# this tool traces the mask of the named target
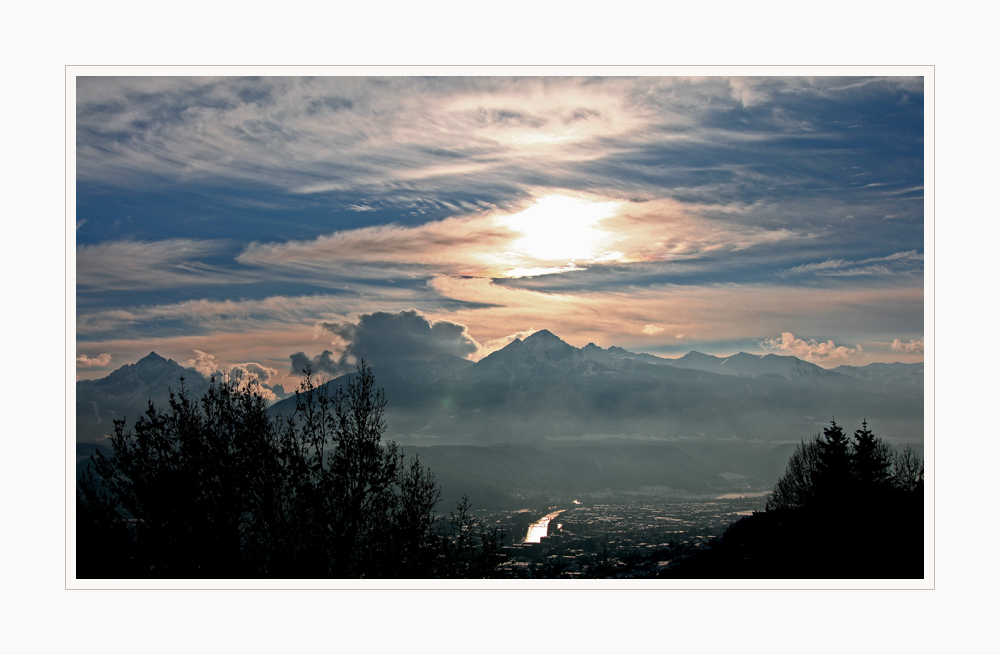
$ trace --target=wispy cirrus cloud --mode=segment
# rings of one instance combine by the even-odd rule
[[[231,182],[261,185],[291,193],[322,194],[350,191],[389,203],[416,190],[429,198],[472,189],[475,193],[516,197],[521,190],[546,179],[550,185],[576,189],[662,190],[662,184],[638,175],[608,177],[607,170],[587,170],[592,162],[641,159],[653,148],[716,148],[750,140],[764,142],[802,133],[817,139],[826,125],[782,106],[760,111],[769,102],[819,96],[843,102],[848,84],[858,78],[667,78],[663,77],[557,78],[290,78],[272,78],[92,78],[77,83],[78,171],[80,179],[118,186],[153,179],[189,184]],[[920,89],[920,79],[867,78],[867,82],[888,89]],[[754,107],[752,129],[718,119],[721,115]],[[675,160],[674,169],[703,168],[704,163]]]
[[[830,259],[820,262],[801,265],[779,272],[779,276],[790,276],[811,274],[825,276],[880,275],[895,273],[919,272],[923,270],[923,254],[915,250],[899,252],[883,257],[868,258],[854,261],[842,259]]]
[[[732,208],[692,206],[669,199],[634,202],[584,194],[557,194],[535,189],[539,197],[507,211],[498,210],[431,221],[412,227],[393,224],[346,230],[308,240],[250,244],[236,259],[242,264],[260,267],[272,267],[324,274],[333,269],[346,276],[353,265],[376,265],[384,270],[399,270],[400,265],[421,266],[425,273],[487,277],[520,277],[581,270],[591,263],[661,261],[696,258],[808,238],[788,228],[769,229],[720,218],[707,219],[703,213],[709,209],[721,215],[739,212]]]
[[[359,326],[362,317],[414,309],[429,323],[463,326],[474,359],[536,328],[547,328],[579,346],[591,342],[673,352],[679,338],[691,348],[747,346],[762,334],[822,334],[838,343],[873,343],[904,358],[918,354],[888,347],[896,335],[917,335],[922,315],[922,82],[921,78],[655,78],[464,78],[95,78],[77,82],[78,352],[115,354],[115,362],[154,348],[187,360],[195,350],[221,361],[220,370],[257,363],[288,383],[288,353],[321,353],[312,358],[338,367],[350,341],[322,325]]]
[[[429,294],[426,287],[409,288],[358,285],[344,293],[291,296],[276,295],[258,299],[222,300],[201,299],[171,303],[131,306],[128,310],[100,310],[78,313],[76,325],[78,334],[85,335],[126,331],[131,326],[178,323],[183,324],[187,330],[194,330],[204,334],[222,330],[250,330],[267,327],[302,323],[312,325],[325,318],[336,317],[380,306],[391,308],[425,299]]]
[[[112,241],[90,245],[77,246],[77,287],[105,290],[164,288],[182,286],[197,286],[217,284],[230,284],[252,281],[247,277],[235,276],[220,266],[207,263],[202,260],[219,252],[222,245],[208,240],[186,239],[177,238],[150,242],[132,241]]]
[[[453,218],[425,223],[419,226],[382,225],[338,232],[307,241],[290,241],[266,244],[252,243],[236,258],[241,264],[321,272],[333,268],[344,269],[355,263],[422,265],[430,270],[476,273],[499,263],[490,256],[503,251],[504,246],[516,237],[515,233],[488,217]]]
[[[187,78],[180,80],[89,79],[78,84],[78,168],[82,178],[111,183],[133,180],[138,171],[171,179],[233,179],[259,182],[300,193],[324,193],[345,188],[378,188],[396,181],[427,180],[450,186],[454,180],[493,175],[517,176],[508,159],[512,153],[526,162],[540,154],[549,162],[587,160],[595,150],[584,147],[603,138],[619,138],[648,124],[652,115],[637,108],[631,100],[650,84],[625,80],[583,88],[579,80],[524,78],[268,78],[251,80]],[[120,133],[131,137],[106,148],[105,142]]]

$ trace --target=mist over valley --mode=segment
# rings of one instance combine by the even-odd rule
[[[826,369],[791,356],[736,354],[726,359],[693,352],[674,360],[589,344],[577,349],[544,329],[474,362],[443,354],[428,360],[404,359],[371,367],[386,396],[387,435],[433,471],[449,499],[467,493],[486,505],[511,503],[518,493],[560,492],[568,494],[661,485],[696,493],[767,489],[778,478],[796,444],[815,435],[832,419],[851,426],[867,419],[888,442],[922,445],[923,423],[922,364],[904,364]],[[210,384],[203,375],[153,353],[135,364],[123,366],[103,379],[77,382],[77,442],[101,444],[116,417],[133,421],[152,402],[166,408],[170,390],[179,391],[181,375],[190,397],[199,398]],[[297,399],[293,396],[272,404],[268,411],[273,416],[292,416]],[[356,373],[325,382],[319,390],[331,394]]]

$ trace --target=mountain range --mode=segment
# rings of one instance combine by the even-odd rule
[[[923,364],[876,364],[826,369],[792,356],[739,353],[725,358],[693,352],[673,360],[614,347],[605,349],[592,344],[576,349],[544,329],[474,362],[443,354],[431,360],[401,360],[373,365],[376,382],[386,390],[388,435],[401,443],[419,445],[529,442],[538,444],[625,438],[655,442],[718,441],[796,442],[814,435],[833,417],[851,431],[864,419],[890,440],[914,442],[923,440]],[[77,382],[77,442],[94,442],[111,433],[113,417],[135,419],[153,401],[157,407],[166,408],[170,389],[178,390],[181,376],[189,393],[197,398],[207,389],[208,381],[196,371],[153,353],[133,364],[124,366],[102,379]],[[292,415],[296,400],[290,397],[271,406],[272,415]],[[330,390],[344,384],[350,376],[342,376],[325,384]]]
[[[921,441],[923,432],[923,364],[876,365],[828,370],[792,356],[739,354],[724,358],[693,352],[675,360],[633,353],[618,347],[602,348],[592,344],[577,349],[545,329],[498,350],[476,363],[445,356],[428,361],[406,361],[373,365],[376,381],[387,390],[389,435],[403,444],[480,444],[514,442],[547,443],[624,437],[649,441],[740,440],[770,442],[797,441],[814,435],[833,418],[852,431],[865,419],[891,441]],[[272,406],[273,414],[291,415],[295,399],[287,399]],[[349,375],[327,382],[330,389],[343,385]]]
[[[665,485],[698,493],[767,488],[781,474],[796,443],[814,436],[834,417],[850,433],[864,421],[888,441],[920,445],[923,440],[923,364],[877,364],[826,369],[792,356],[737,354],[724,358],[693,352],[674,360],[591,344],[577,349],[544,329],[474,362],[443,354],[431,360],[400,360],[372,365],[376,381],[387,393],[387,434],[433,471],[448,502],[470,492],[478,503],[503,505],[545,490],[589,491],[646,485]],[[199,372],[152,353],[102,379],[77,382],[77,470],[82,472],[92,451],[106,448],[105,436],[112,433],[114,418],[126,418],[130,425],[153,402],[157,408],[167,408],[170,390],[179,391],[181,376],[190,395],[199,398],[210,384]],[[296,398],[290,397],[268,408],[273,416],[294,414]],[[346,383],[350,374],[323,384],[328,393]]]

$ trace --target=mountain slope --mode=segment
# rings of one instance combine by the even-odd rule
[[[860,379],[886,384],[904,386],[922,390],[924,382],[924,363],[907,364],[898,362],[896,363],[874,363],[861,367],[843,365],[830,370],[834,372]]]
[[[193,398],[200,398],[208,388],[209,382],[196,370],[182,367],[174,361],[152,352],[134,364],[123,366],[101,379],[76,382],[77,426],[77,442],[94,442],[113,433],[113,419],[125,417],[131,423],[147,409],[150,399],[159,408],[167,408],[170,390],[178,392],[181,384],[180,378],[184,377],[184,387]]]

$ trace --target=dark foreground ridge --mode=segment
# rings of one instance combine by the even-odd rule
[[[923,525],[922,506],[900,499],[831,513],[801,508],[759,512],[732,525],[721,538],[711,543],[708,549],[696,552],[665,572],[663,577],[699,579],[923,579]]]
[[[777,578],[918,579],[924,577],[923,462],[912,450],[895,451],[871,432],[865,422],[850,440],[833,420],[816,440],[804,443],[795,451],[764,512],[758,512],[735,523],[710,547],[687,558],[666,572],[669,578]]]

